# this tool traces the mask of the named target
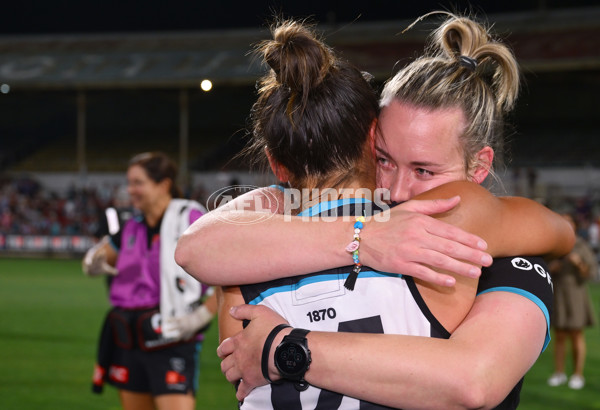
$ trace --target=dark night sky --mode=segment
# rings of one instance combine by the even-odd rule
[[[432,10],[441,9],[464,11],[471,7],[474,11],[490,14],[504,12],[528,11],[544,8],[552,9],[600,5],[600,0],[485,0],[472,2],[461,0],[314,0],[289,1],[215,0],[209,1],[191,0],[4,0],[0,10],[1,17],[0,34],[57,34],[111,32],[141,32],[202,30],[247,27],[257,28],[263,25],[275,11],[287,17],[311,17],[320,22],[346,23],[357,19],[362,22],[413,18]]]

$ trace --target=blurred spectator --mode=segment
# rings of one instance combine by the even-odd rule
[[[30,178],[21,178],[13,180],[1,180],[0,185],[0,230],[4,234],[47,235],[81,235],[92,236],[98,229],[100,219],[104,209],[113,205],[112,189],[108,195],[98,195],[96,189],[79,189],[71,186],[65,196],[61,197],[56,193],[45,190],[40,184]]]
[[[41,235],[72,235],[97,236],[104,218],[104,210],[110,207],[121,209],[129,207],[129,198],[125,185],[105,183],[93,188],[79,188],[71,185],[63,195],[48,190],[36,181],[28,177],[14,178],[0,178],[0,234]],[[192,198],[204,204],[206,193],[201,187],[197,187]]]
[[[590,245],[594,251],[597,255],[600,251],[600,218],[596,218],[596,219],[591,221],[588,230],[588,241]]]
[[[592,305],[587,289],[586,282],[595,275],[598,268],[596,256],[586,240],[578,235],[572,252],[562,258],[552,261],[549,266],[554,286],[554,305],[552,322],[555,332],[554,358],[555,362],[555,371],[548,380],[549,386],[558,386],[568,382],[568,386],[573,389],[582,389],[586,383],[583,374],[586,355],[586,346],[584,328],[595,325],[595,319]],[[571,342],[573,353],[573,373],[569,379],[565,372],[565,365],[567,338]],[[569,215],[563,216],[572,223],[573,229],[577,232],[574,218]]]

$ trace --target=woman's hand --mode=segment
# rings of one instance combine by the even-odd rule
[[[228,381],[235,385],[239,380],[236,396],[238,400],[242,400],[256,387],[267,384],[267,380],[263,377],[261,369],[261,360],[263,347],[268,334],[276,325],[288,322],[274,311],[264,306],[242,305],[233,307],[230,311],[231,316],[239,320],[250,320],[249,324],[245,329],[233,336],[224,340],[218,348],[217,353],[222,360],[221,369]],[[279,379],[279,373],[275,369],[272,352],[269,357],[269,377],[274,381]],[[271,353],[286,334],[292,329],[284,329],[274,340],[271,347]]]
[[[492,262],[492,257],[484,252],[487,247],[486,242],[479,237],[429,216],[436,214],[442,214],[449,211],[458,205],[461,199],[457,196],[449,199],[437,200],[411,200],[386,211],[367,223],[361,234],[360,257],[363,264],[382,271],[400,273],[442,286],[454,286],[455,278],[449,275],[438,272],[433,269],[446,270],[457,274],[474,278],[479,277],[481,273],[480,266],[489,266]]]

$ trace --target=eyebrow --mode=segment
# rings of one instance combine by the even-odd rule
[[[389,158],[390,156],[388,152],[376,145],[375,148],[378,153]]]
[[[409,163],[413,166],[419,166],[438,167],[444,165],[435,162],[415,161]],[[392,158],[390,154],[385,150],[384,149],[377,146],[375,146],[376,151],[381,155],[386,157],[390,160]]]

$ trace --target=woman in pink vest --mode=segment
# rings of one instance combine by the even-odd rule
[[[89,275],[114,274],[110,287],[110,302],[112,307],[105,320],[99,345],[97,362],[94,373],[94,392],[101,392],[103,383],[107,382],[119,389],[119,395],[124,409],[194,409],[198,377],[199,356],[202,338],[201,332],[210,322],[216,310],[216,297],[212,296],[206,299],[208,288],[184,272],[174,261],[174,251],[177,239],[187,227],[207,211],[195,201],[180,199],[181,193],[176,185],[177,167],[163,152],[137,154],[130,160],[127,172],[127,185],[132,205],[139,213],[119,227],[117,218],[108,221],[112,233],[87,252],[82,268]]]

